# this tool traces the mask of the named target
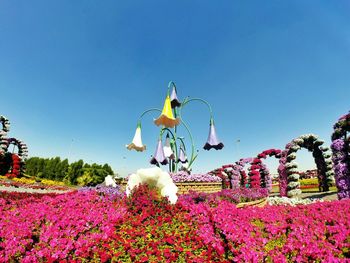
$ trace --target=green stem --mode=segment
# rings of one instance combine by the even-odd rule
[[[150,109],[149,109],[145,111],[141,114],[139,118],[138,123],[140,123],[143,116],[148,113],[154,111],[162,112],[160,109],[156,108],[152,108]]]
[[[187,104],[192,101],[198,101],[203,103],[208,107],[210,114],[210,118],[213,119],[213,112],[211,106],[206,100],[199,98],[190,98],[192,99],[186,98],[182,104],[182,105],[181,109]]]
[[[190,168],[197,156],[197,155],[194,154],[195,150],[195,147],[193,137],[188,126],[183,120],[180,115],[181,122],[187,131],[190,137],[191,143],[191,157],[189,162],[188,169]]]
[[[198,101],[203,103],[208,107],[210,114],[210,124],[214,123],[213,122],[213,112],[211,106],[207,101],[200,98],[193,98],[189,99],[188,96],[182,103],[180,108],[179,111],[179,115],[181,122],[187,131],[190,137],[191,143],[191,157],[189,162],[188,169],[189,169],[195,160],[197,158],[198,154],[195,154],[195,147],[193,137],[187,124],[183,121],[182,116],[182,108],[190,102],[193,101]]]

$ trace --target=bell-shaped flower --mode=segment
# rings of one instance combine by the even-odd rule
[[[126,145],[127,149],[130,150],[135,149],[137,151],[141,152],[145,150],[146,150],[146,146],[142,144],[141,133],[141,123],[138,123],[137,126],[134,137],[132,141],[133,142],[128,145]]]
[[[169,133],[168,135],[167,133],[165,145],[163,148],[164,152],[166,158],[173,159],[175,159],[174,151],[173,153],[170,143]]]
[[[154,120],[154,122],[157,126],[162,125],[168,128],[172,128],[175,126],[179,124],[180,120],[179,118],[174,118],[172,110],[171,105],[169,94],[168,94],[165,100],[163,109],[161,114],[158,118]]]
[[[211,119],[210,122],[210,128],[208,138],[206,143],[203,148],[206,150],[210,150],[212,148],[219,150],[223,148],[224,146],[224,144],[218,140],[215,128],[213,119]]]
[[[165,156],[163,148],[162,141],[163,140],[159,139],[158,142],[155,153],[154,154],[150,161],[150,163],[155,165],[160,164],[164,165],[168,163],[168,161]]]
[[[180,146],[179,155],[177,161],[178,162],[184,163],[183,164],[188,162],[187,157],[183,148],[181,147],[183,146]]]
[[[171,107],[173,108],[181,106],[181,102],[179,100],[177,96],[176,88],[174,85],[173,88],[170,98],[171,102]]]

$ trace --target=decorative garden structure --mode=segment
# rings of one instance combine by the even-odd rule
[[[247,187],[252,188],[251,179],[252,178],[247,178],[246,173],[244,170],[244,168],[246,164],[250,164],[253,160],[253,158],[243,158],[233,164],[224,165],[220,168],[213,171],[212,172],[212,173],[217,175],[217,176],[221,177],[224,183],[223,187],[226,188],[237,189],[241,187]]]
[[[333,154],[333,158],[332,158],[334,166],[335,176],[336,185],[338,190],[338,198],[341,199],[350,198],[350,137],[347,136],[347,134],[350,130],[350,112],[340,118],[334,125],[334,131],[332,135],[332,143],[331,147]]]
[[[27,156],[27,146],[21,141],[15,138],[7,138],[7,134],[10,129],[10,123],[8,119],[0,114],[0,122],[2,125],[2,130],[0,130],[0,175],[4,175],[9,178],[19,177],[24,174],[25,167],[24,163]],[[18,153],[16,154],[14,152],[9,152],[10,145],[12,145],[18,149]]]
[[[270,149],[264,151],[257,155],[258,156],[254,159],[254,163],[250,168],[250,172],[251,174],[255,174],[259,173],[261,182],[261,187],[264,188],[266,187],[270,192],[272,189],[272,179],[269,171],[266,165],[262,163],[262,159],[266,159],[269,155],[269,157],[274,157],[280,160],[282,151],[278,149]]]
[[[334,175],[332,168],[331,154],[329,152],[329,148],[320,146],[325,143],[316,136],[317,135],[311,134],[306,134],[294,139],[286,145],[285,149],[282,153],[278,170],[279,174],[280,182],[280,195],[283,196],[294,197],[301,194],[299,179],[299,175],[297,172],[297,163],[293,161],[296,157],[296,152],[302,147],[312,152],[317,166],[318,172],[319,187],[320,191],[329,191],[329,187],[331,182],[333,181]]]
[[[174,81],[169,81],[168,90],[162,111],[158,108],[152,108],[145,111],[141,114],[137,123],[136,131],[132,143],[126,146],[128,150],[144,151],[147,147],[142,143],[141,134],[141,120],[144,115],[151,112],[161,112],[160,116],[153,121],[157,126],[161,126],[156,150],[150,162],[151,164],[159,166],[169,164],[169,172],[177,172],[179,167],[179,162],[182,162],[182,169],[189,171],[194,162],[197,157],[198,153],[195,149],[194,141],[188,125],[183,119],[182,114],[182,110],[188,103],[196,101],[203,103],[207,106],[210,114],[210,124],[209,135],[206,143],[203,148],[206,150],[214,149],[219,150],[224,147],[223,143],[219,141],[215,129],[212,108],[208,102],[200,98],[186,98],[181,102],[177,96],[177,89]],[[186,146],[182,137],[178,136],[177,131],[177,126],[182,124],[188,133],[191,143],[191,155],[189,159],[187,159],[186,152]],[[163,145],[163,136],[166,132],[164,147]],[[172,93],[169,92],[172,87]]]

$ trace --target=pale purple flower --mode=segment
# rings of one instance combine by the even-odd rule
[[[206,150],[211,150],[209,149],[213,148],[217,150],[221,150],[224,146],[225,145],[221,142],[219,140],[217,136],[214,124],[214,122],[211,118],[210,124],[210,128],[208,138],[206,143],[203,148]]]
[[[153,157],[151,158],[150,163],[155,165],[159,165],[160,164],[164,165],[168,163],[168,161],[165,156],[162,144],[162,140],[160,139],[159,138],[157,145],[156,150]]]

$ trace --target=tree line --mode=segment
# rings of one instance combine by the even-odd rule
[[[26,175],[32,176],[43,179],[47,179],[66,182],[66,184],[75,185],[95,185],[103,182],[105,177],[108,175],[113,175],[114,173],[112,169],[108,164],[100,165],[95,163],[91,164],[84,163],[84,161],[80,160],[69,164],[68,159],[61,160],[61,157],[49,158],[32,157],[26,160]]]

